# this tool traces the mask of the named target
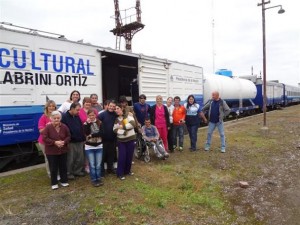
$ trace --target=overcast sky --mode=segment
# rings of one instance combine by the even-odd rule
[[[259,1],[251,0],[141,0],[142,16],[142,22],[146,25],[144,29],[135,35],[133,39],[133,52],[197,65],[203,67],[205,75],[212,73],[215,64],[215,70],[223,68],[232,70],[235,76],[244,75],[250,75],[252,65],[254,73],[259,75],[262,70],[262,24],[261,7],[256,6]],[[115,22],[111,17],[114,13],[114,4],[112,0],[0,0],[0,21],[65,35],[68,39],[76,41],[82,39],[86,42],[105,47],[115,48],[115,36],[109,31],[114,28]],[[267,80],[278,80],[287,84],[296,85],[300,82],[300,0],[273,0],[266,7],[282,4],[286,12],[282,14],[277,13],[279,8],[266,10],[267,73]],[[121,10],[135,5],[135,0],[119,0]],[[124,51],[124,40],[121,46]],[[214,18],[214,30],[212,24]]]

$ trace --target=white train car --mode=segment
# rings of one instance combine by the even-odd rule
[[[255,105],[253,101],[257,93],[256,85],[250,80],[244,79],[237,77],[230,77],[222,75],[210,74],[204,76],[204,102],[208,101],[211,97],[211,93],[214,91],[219,91],[221,98],[225,100],[233,112],[236,113],[254,112],[254,110],[258,108],[258,105]]]
[[[38,120],[43,112],[43,107],[48,98],[55,101],[59,105],[67,100],[73,90],[78,90],[81,94],[81,98],[88,96],[93,93],[98,94],[100,102],[109,99],[118,99],[120,95],[125,95],[133,102],[138,101],[139,94],[146,94],[148,102],[154,104],[156,95],[161,95],[165,100],[169,96],[177,95],[184,99],[190,94],[194,94],[198,97],[199,103],[203,104],[203,71],[202,67],[187,64],[138,54],[130,53],[72,41],[68,40],[61,35],[29,29],[1,23],[0,30],[0,169],[16,155],[21,156],[32,153],[35,149],[34,143],[37,139],[39,134],[37,126]]]

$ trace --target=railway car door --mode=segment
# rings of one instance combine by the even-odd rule
[[[125,95],[130,105],[138,101],[138,96],[139,96],[137,79],[138,69],[138,59],[133,55],[128,55],[124,54],[105,51],[101,51],[102,69],[102,85],[103,101],[111,99],[118,100],[121,95]]]

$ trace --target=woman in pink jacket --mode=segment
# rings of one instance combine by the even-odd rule
[[[56,110],[57,107],[55,102],[52,100],[48,100],[44,107],[44,112],[42,116],[40,118],[38,123],[38,127],[40,134],[38,141],[40,148],[42,151],[43,152],[45,161],[46,169],[48,176],[50,177],[49,163],[48,162],[45,152],[45,147],[44,142],[42,138],[42,132],[46,126],[47,124],[51,122],[50,117],[52,112]],[[58,178],[59,180],[59,177]]]

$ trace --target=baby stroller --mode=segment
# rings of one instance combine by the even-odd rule
[[[135,157],[139,159],[143,159],[146,162],[150,162],[151,159],[150,154],[151,149],[159,159],[165,159],[169,157],[169,155],[165,150],[165,148],[161,139],[157,140],[157,143],[152,142],[144,140],[141,134],[137,134],[137,138],[136,145],[134,153]]]

